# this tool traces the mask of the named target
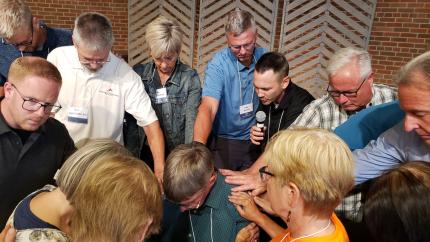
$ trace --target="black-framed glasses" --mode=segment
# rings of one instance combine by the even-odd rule
[[[18,43],[10,43],[7,39],[3,38],[2,37],[2,42],[13,46],[17,48],[21,47],[25,47],[29,46],[33,44],[34,30],[32,23],[31,25],[31,38],[30,40],[26,40]]]
[[[56,113],[62,108],[61,105],[57,105],[46,103],[42,103],[34,100],[30,98],[24,98],[23,96],[14,84],[11,84],[15,89],[19,95],[23,100],[22,107],[24,110],[31,111],[36,111],[40,109],[42,107],[44,108],[44,112],[45,114]]]
[[[240,51],[242,47],[243,48],[246,50],[250,50],[255,47],[255,42],[250,42],[252,43],[249,43],[241,45],[230,45],[229,48],[234,51]]]
[[[268,171],[267,170],[268,166],[264,166],[259,169],[260,179],[263,181],[267,181],[269,177],[273,177],[276,176],[272,173]]]
[[[368,80],[368,79],[370,75],[364,78],[358,88],[354,91],[342,91],[330,90],[330,85],[328,85],[326,90],[329,94],[330,95],[335,98],[339,97],[342,95],[343,95],[348,98],[353,98],[357,97],[357,94],[358,92],[361,88],[366,80]]]

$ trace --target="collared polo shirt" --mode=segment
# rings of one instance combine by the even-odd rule
[[[213,126],[213,131],[215,135],[225,138],[240,140],[249,140],[249,133],[251,126],[255,124],[255,114],[258,107],[259,101],[253,85],[253,78],[254,68],[257,61],[266,51],[264,48],[255,48],[252,63],[249,68],[241,64],[228,47],[216,53],[208,65],[205,74],[205,78],[202,95],[212,97],[219,101],[219,105]],[[251,103],[253,104],[252,114],[246,118],[240,118],[240,106]],[[242,93],[240,90],[242,87]]]
[[[53,184],[53,178],[57,170],[59,169],[66,159],[75,149],[73,142],[66,129],[63,124],[50,117],[37,131],[32,132],[24,145],[20,138],[6,123],[0,112],[0,227],[4,227],[5,223],[15,207],[25,196],[49,183]]]
[[[41,26],[46,29],[47,33],[47,37],[45,42],[41,48],[32,52],[22,52],[18,50],[14,45],[7,44],[2,40],[0,40],[0,86],[2,86],[7,79],[9,69],[12,62],[16,59],[22,56],[36,56],[44,58],[47,58],[48,54],[54,49],[61,46],[65,46],[72,45],[72,33],[70,30],[54,28],[51,28],[42,23],[41,22]]]
[[[52,62],[59,70],[63,79],[63,83],[58,100],[59,104],[63,107],[55,116],[60,122],[64,123],[73,139],[76,143],[95,138],[111,138],[123,144],[123,137],[122,132],[123,128],[124,112],[126,111],[132,115],[136,119],[139,126],[147,126],[158,119],[151,105],[150,99],[144,89],[141,79],[125,61],[110,53],[108,59],[109,60],[101,69],[94,73],[87,70],[83,67],[79,61],[77,51],[74,46],[67,46],[58,48],[51,52],[48,57],[48,61]],[[71,109],[77,109],[87,112],[87,122],[77,122],[70,118]]]
[[[197,210],[181,212],[177,205],[165,200],[164,212],[162,226],[162,231],[160,235],[151,238],[149,241],[154,241],[171,242],[169,241],[184,242],[205,241],[209,242],[213,241],[234,242],[237,234],[242,228],[250,223],[240,216],[236,210],[233,204],[229,202],[228,197],[231,191],[231,186],[226,184],[222,175],[217,175],[217,179],[203,205]]]

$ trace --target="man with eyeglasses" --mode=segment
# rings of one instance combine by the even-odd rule
[[[206,70],[201,102],[194,126],[194,140],[204,143],[208,143],[215,156],[215,167],[233,170],[242,170],[248,168],[258,157],[259,149],[250,142],[250,129],[255,123],[255,115],[259,102],[253,86],[253,75],[256,62],[267,50],[256,46],[257,34],[257,28],[251,13],[238,9],[229,13],[225,27],[228,47],[216,53],[208,65]]]
[[[71,31],[69,30],[48,27],[36,17],[32,16],[31,11],[24,0],[0,0],[0,59],[0,96],[3,96],[3,85],[7,78],[10,64],[18,57],[27,56],[36,56],[46,58],[49,52],[58,47],[72,44]]]
[[[327,68],[329,83],[327,89],[327,94],[308,105],[292,125],[293,126],[320,128],[332,130],[347,120],[350,116],[367,107],[376,105],[392,101],[396,99],[396,89],[382,84],[374,84],[370,57],[367,51],[353,47],[347,47],[338,50],[329,60]]]
[[[50,116],[62,108],[56,101],[62,84],[61,76],[56,67],[41,57],[20,57],[11,64],[7,81],[4,86],[5,95],[0,104],[0,229],[4,226],[7,219],[19,201],[32,192],[49,183],[54,185],[54,176],[65,160],[75,149],[73,141],[64,125]]]
[[[59,70],[63,77],[63,87],[59,96],[59,102],[63,107],[54,117],[65,124],[77,146],[82,145],[92,138],[111,138],[123,144],[123,123],[125,111],[131,114],[137,120],[137,124],[144,128],[153,157],[155,174],[161,182],[164,165],[164,138],[157,118],[139,75],[123,60],[114,55],[111,51],[114,40],[111,21],[101,13],[90,12],[82,14],[76,18],[73,33],[73,46],[61,47],[56,49],[49,54],[48,58]]]

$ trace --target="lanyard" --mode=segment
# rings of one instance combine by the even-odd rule
[[[267,132],[268,130],[267,135],[267,143],[269,140],[270,136],[270,132],[271,116],[271,106],[270,104],[269,111],[268,125]],[[281,114],[281,117],[279,121],[278,126],[277,132],[279,132],[283,117],[285,109],[284,108]]]
[[[213,223],[212,214],[213,210],[211,207],[210,214],[210,228],[211,240],[212,242],[214,241],[213,238]],[[196,242],[196,239],[193,226],[191,215],[189,210],[188,209],[188,213],[191,226],[193,238],[194,242]]]
[[[239,81],[240,93],[240,106],[244,105],[243,104],[243,101],[244,97],[242,95],[242,90],[241,77],[239,69],[239,64],[238,60],[236,60],[236,64]],[[255,93],[255,88],[253,85],[252,92],[251,103],[253,103],[254,91]],[[255,58],[253,54],[253,59],[255,62]]]

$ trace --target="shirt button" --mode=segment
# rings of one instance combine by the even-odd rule
[[[188,235],[188,237],[190,237],[191,239],[192,236],[190,232]]]

